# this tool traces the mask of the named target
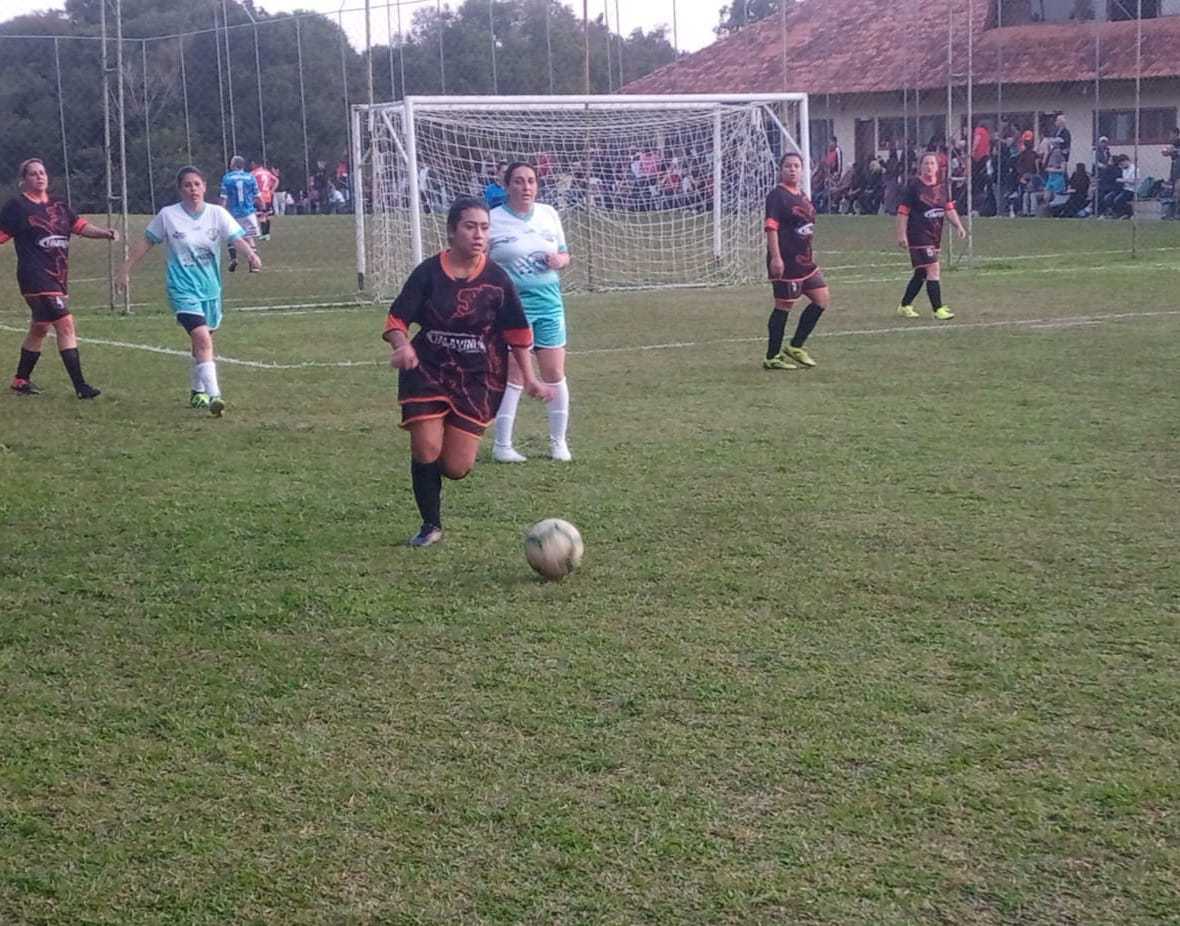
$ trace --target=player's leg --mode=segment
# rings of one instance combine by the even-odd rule
[[[27,333],[21,344],[20,356],[15,374],[10,385],[12,391],[22,395],[36,395],[42,390],[31,381],[31,375],[40,357],[44,339],[52,325],[52,320],[40,319],[40,311],[36,306],[33,298],[28,298],[27,301],[33,314]]]
[[[221,417],[226,407],[221,395],[214,356],[212,327],[206,315],[189,312],[177,312],[176,320],[188,333],[190,337],[193,368],[190,372],[190,387],[194,390],[189,400],[194,408],[208,408],[214,417]]]
[[[762,362],[763,369],[772,370],[788,370],[796,368],[795,364],[786,358],[783,352],[783,346],[789,311],[798,295],[798,284],[783,280],[772,280],[774,304],[768,320],[768,338],[766,355]]]
[[[411,451],[411,474],[413,493],[422,521],[420,531],[408,542],[411,547],[429,546],[442,538],[441,515],[442,471],[440,460],[444,441],[446,409],[415,419],[403,420],[403,426],[410,431]],[[403,418],[407,413],[407,408],[403,405]]]
[[[495,418],[494,431],[493,459],[498,462],[507,463],[519,463],[524,462],[528,459],[513,448],[513,433],[516,414],[523,391],[523,377],[514,355],[509,351],[508,364],[508,382]]]
[[[101,391],[87,383],[82,372],[76,332],[73,316],[69,313],[65,299],[59,297],[63,313],[53,321],[57,339],[60,356],[79,399],[93,399],[100,395]]]
[[[940,265],[937,261],[927,267],[927,292],[935,318],[942,320],[949,320],[955,317],[952,311],[943,303],[942,298],[940,280]]]
[[[804,292],[811,300],[801,313],[794,333],[789,344],[785,349],[786,356],[804,368],[815,367],[817,363],[804,348],[804,344],[815,328],[821,316],[830,304],[830,291],[821,273],[817,272],[814,276],[804,283]]]
[[[918,263],[918,259],[914,257],[915,251],[911,249],[911,260],[914,265],[912,277],[908,283],[897,311],[898,316],[909,318],[916,318],[920,315],[913,306],[914,301],[927,281],[927,268]]]
[[[572,461],[572,455],[568,447],[567,438],[570,409],[570,395],[565,373],[566,341],[566,330],[563,316],[539,320],[534,326],[534,334],[538,364],[542,380],[553,388],[554,396],[547,404],[551,459],[563,462]]]
[[[442,476],[452,480],[460,480],[466,477],[474,467],[482,436],[483,429],[467,422],[452,414],[445,418],[441,450],[438,460]]]

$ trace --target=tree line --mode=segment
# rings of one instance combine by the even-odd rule
[[[305,187],[304,118],[311,170],[321,161],[333,166],[349,152],[346,102],[364,102],[368,95],[367,60],[345,40],[339,21],[316,14],[269,14],[263,8],[233,0],[228,5],[229,30],[213,30],[215,11],[220,18],[221,0],[123,0],[123,83],[130,210],[143,213],[173,200],[174,171],[189,160],[216,177],[224,167],[226,152],[261,160],[264,134],[267,155],[292,191]],[[65,11],[25,15],[0,24],[0,179],[0,187],[11,194],[19,162],[32,155],[43,157],[62,194],[67,153],[72,202],[79,211],[105,211],[106,206],[99,25],[102,0],[68,0]],[[584,36],[581,18],[558,0],[494,0],[491,21],[487,0],[467,0],[456,7],[418,9],[402,42],[376,44],[383,34],[373,36],[372,67],[377,101],[418,94],[539,94],[584,92]],[[666,28],[613,34],[601,16],[589,24],[591,93],[609,93],[675,59]],[[254,36],[263,90],[260,121]],[[112,73],[112,114],[117,117],[115,81]],[[142,42],[135,36],[183,36]],[[302,56],[303,98],[300,92],[299,52]],[[61,135],[63,120],[67,145],[63,155]],[[114,40],[107,46],[114,67]],[[117,135],[111,145],[118,158]]]

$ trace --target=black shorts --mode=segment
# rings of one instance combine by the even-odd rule
[[[787,308],[804,293],[810,293],[828,286],[821,270],[817,269],[807,277],[795,280],[779,279],[771,280],[776,308]]]
[[[935,246],[924,246],[920,247],[910,247],[909,251],[912,267],[916,269],[928,267],[938,262],[940,253],[940,248]]]
[[[205,316],[193,313],[179,312],[175,314],[175,320],[190,336],[195,329],[207,325],[208,323]]]
[[[442,418],[445,425],[452,426],[478,437],[482,437],[489,423],[481,423],[456,411],[449,399],[420,400],[401,400],[401,427],[408,429],[413,423],[429,419]]]
[[[25,300],[31,311],[33,321],[40,323],[52,323],[70,314],[68,306],[68,297],[56,294],[41,294],[39,295],[25,295]]]

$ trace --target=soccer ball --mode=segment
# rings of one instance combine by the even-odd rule
[[[527,560],[534,570],[548,580],[557,581],[574,571],[580,563],[584,550],[582,538],[576,527],[565,520],[551,518],[540,521],[530,528],[525,537],[525,551]]]

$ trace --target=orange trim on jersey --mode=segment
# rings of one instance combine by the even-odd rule
[[[386,324],[384,329],[384,333],[394,330],[397,330],[408,334],[408,326],[403,320],[390,313],[386,318]]]
[[[81,234],[89,224],[84,218],[79,217],[76,220],[71,229],[74,234]]]
[[[789,278],[783,277],[775,278],[771,278],[771,282],[801,283],[808,280],[821,270],[818,266],[815,269],[803,277],[797,278]]]
[[[403,399],[399,399],[399,405],[411,404],[421,402],[431,402],[436,401],[445,403],[451,406],[451,397],[444,395],[436,395],[438,396],[415,397],[411,397]]]
[[[400,422],[399,426],[404,429],[408,429],[411,424],[419,422],[434,419],[445,418],[453,411],[449,409],[448,410],[436,413],[417,415],[406,419]]]
[[[439,256],[442,269],[445,275],[452,280],[457,280],[462,279],[471,280],[476,278],[484,271],[487,262],[487,258],[486,254],[481,254],[475,270],[469,275],[465,277],[458,276],[453,272],[448,250],[443,250]]]
[[[530,327],[521,328],[505,329],[502,332],[504,339],[510,347],[525,348],[529,348],[533,346],[533,333]]]
[[[950,199],[947,203],[944,208],[947,211],[957,211],[954,201]]]
[[[908,205],[902,204],[897,207],[897,214],[899,215],[908,216],[911,211]]]
[[[779,229],[780,225],[778,221],[772,218],[767,218],[764,226],[764,230],[769,231],[776,231]]]
[[[11,240],[12,240],[12,236],[6,233],[7,232],[0,231],[0,245],[4,244]]]
[[[51,292],[21,293],[23,297],[32,297],[53,296],[65,298],[68,297],[66,293],[58,291],[53,291]]]

